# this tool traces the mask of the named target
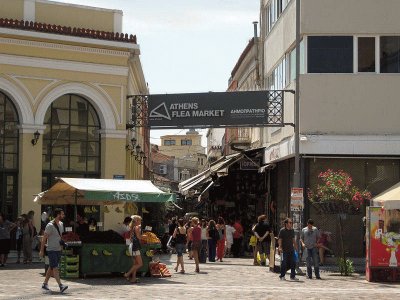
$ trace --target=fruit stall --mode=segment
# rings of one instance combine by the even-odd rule
[[[79,205],[108,205],[118,203],[153,202],[175,201],[175,195],[161,191],[149,181],[143,180],[120,180],[98,179],[68,178],[60,178],[50,189],[37,195],[34,201],[41,204],[52,205],[62,205],[66,204]],[[69,231],[63,238],[68,246],[62,257],[61,273],[65,277],[77,277],[79,264],[79,275],[84,277],[88,275],[104,273],[126,273],[132,265],[132,258],[128,250],[125,238],[113,230],[88,232],[84,235],[79,236],[75,233]],[[142,247],[141,251],[143,262],[143,267],[137,271],[143,275],[150,274],[149,266],[156,251],[161,248],[161,242],[153,232],[144,232],[142,236]]]
[[[115,232],[110,231],[105,233],[113,243],[106,243],[84,242],[78,252],[80,259],[80,275],[84,277],[94,274],[103,273],[124,273],[128,271],[132,265],[132,257],[128,250],[128,246],[125,244],[125,240],[122,240],[118,243],[115,241],[119,239],[117,235],[113,236]],[[155,252],[162,247],[159,240],[155,234],[150,232],[145,232],[142,236],[142,245],[141,254],[143,262],[143,267],[137,271],[138,273],[144,275],[149,275],[149,265]],[[88,239],[88,236],[82,239]]]
[[[367,207],[366,222],[366,279],[369,281],[374,281],[378,282],[389,281],[389,282],[400,281],[400,183],[399,183],[373,198],[370,207]]]

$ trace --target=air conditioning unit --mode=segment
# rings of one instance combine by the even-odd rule
[[[167,174],[167,165],[160,165],[159,168],[159,173],[164,175]]]

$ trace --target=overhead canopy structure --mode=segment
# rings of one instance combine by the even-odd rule
[[[35,197],[34,201],[43,204],[76,204],[81,205],[105,203],[140,202],[159,202],[174,201],[176,197],[175,194],[163,192],[155,186],[148,180],[124,180],[102,179],[70,178],[60,178],[49,190],[42,192]]]
[[[264,147],[259,148],[250,149],[224,156],[212,163],[208,169],[182,182],[178,185],[180,193],[185,194],[191,189],[204,184],[211,181],[216,182],[214,181],[219,177],[228,175],[227,168],[237,162],[244,158],[246,158],[251,161],[255,164],[248,156],[258,152],[264,149]],[[212,184],[210,183],[206,189],[210,188]]]
[[[400,182],[393,186],[373,198],[371,204],[374,206],[380,206],[384,208],[385,209],[400,209]]]

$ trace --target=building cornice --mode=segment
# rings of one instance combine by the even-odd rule
[[[316,155],[335,156],[340,155],[363,156],[385,156],[383,155],[392,156],[399,155],[400,143],[400,135],[320,135],[301,135],[300,140],[300,155]],[[282,160],[290,158],[294,156],[294,140],[292,135],[275,144],[267,146],[265,152],[265,163],[269,163],[278,162]]]
[[[75,36],[65,35],[54,33],[48,33],[36,31],[25,30],[9,28],[0,27],[0,34],[14,36],[22,37],[26,39],[27,37],[40,39],[61,42],[65,43],[68,42],[80,44],[86,44],[95,46],[104,47],[122,48],[134,50],[139,50],[140,47],[135,43],[131,43],[119,41],[98,39],[81,36]]]
[[[107,138],[124,139],[126,139],[127,135],[128,134],[126,130],[120,130],[106,129],[102,129],[98,132],[100,133],[102,137]]]
[[[130,51],[122,51],[106,49],[78,46],[56,43],[42,42],[38,41],[26,40],[22,39],[6,38],[0,37],[0,44],[16,45],[23,46],[36,47],[41,48],[58,50],[65,51],[70,51],[82,53],[98,54],[103,55],[117,56],[124,57],[128,58],[130,55]],[[1,32],[1,27],[0,30]]]
[[[59,70],[79,72],[92,73],[102,74],[106,75],[127,76],[128,74],[128,67],[120,66],[109,65],[90,63],[77,62],[60,60],[43,58],[29,57],[20,56],[14,55],[0,54],[0,64],[19,66],[27,67],[40,68]]]

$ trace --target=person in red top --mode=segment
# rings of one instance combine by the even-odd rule
[[[199,254],[201,247],[201,228],[199,225],[199,219],[195,216],[192,220],[193,229],[191,234],[192,236],[192,248],[193,256],[196,266],[195,272],[199,273]]]
[[[240,218],[237,217],[233,226],[235,230],[234,234],[233,235],[233,239],[232,252],[235,258],[240,256],[242,243],[243,237],[243,228],[240,222]]]

